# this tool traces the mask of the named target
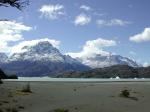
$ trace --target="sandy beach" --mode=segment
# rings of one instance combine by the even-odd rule
[[[150,110],[150,82],[111,82],[95,83],[91,82],[89,83],[83,82],[85,83],[75,82],[30,82],[30,85],[32,93],[25,93],[21,92],[23,86],[27,85],[28,82],[17,82],[5,81],[4,84],[0,85],[0,112],[58,112],[60,112],[55,110],[68,110],[65,112],[149,112]],[[130,90],[130,94],[131,98],[127,98],[123,97],[120,96],[121,90],[123,90],[126,89]],[[11,109],[15,110],[11,111]],[[64,111],[59,111],[62,112]]]

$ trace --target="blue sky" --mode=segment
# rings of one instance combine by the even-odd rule
[[[0,49],[2,51],[18,44],[23,41],[27,41],[32,40],[46,38],[53,39],[61,42],[59,48],[62,53],[74,52],[78,53],[82,53],[85,46],[89,48],[87,41],[92,43],[88,44],[100,49],[102,51],[110,52],[131,58],[142,64],[150,63],[149,56],[150,58],[149,48],[150,50],[150,13],[149,15],[150,7],[150,0],[30,0],[30,5],[25,8],[22,12],[14,8],[10,8],[0,7],[0,18],[3,19],[7,18],[15,23],[13,24],[20,24],[25,27],[15,33],[20,35],[16,41],[3,39],[1,39],[0,45],[5,44]],[[103,40],[109,41],[104,44],[109,44],[109,45],[98,45],[105,41]],[[7,28],[2,27],[2,23],[0,29],[4,32]],[[111,45],[109,42],[112,41],[116,43]],[[12,37],[15,35],[11,33]],[[10,29],[13,31],[15,29]],[[93,48],[90,47],[92,51]],[[0,35],[2,35],[1,31]]]

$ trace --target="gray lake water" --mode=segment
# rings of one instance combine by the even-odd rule
[[[150,79],[148,78],[144,78],[136,79],[138,78],[130,79],[121,79],[118,77],[109,79],[95,78],[57,78],[43,77],[20,77],[17,79],[6,79],[3,81],[43,81],[58,82],[139,82],[137,81],[142,82],[150,82]]]

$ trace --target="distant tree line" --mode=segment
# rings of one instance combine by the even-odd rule
[[[0,84],[2,84],[2,79],[17,79],[19,78],[15,75],[6,75],[0,68]]]
[[[7,75],[4,71],[0,69],[0,79],[17,79],[17,76],[15,75]]]
[[[114,66],[102,68],[98,68],[87,71],[81,72],[76,72],[76,71],[60,74],[55,77],[71,78],[113,78],[117,77],[124,78],[150,78],[150,67],[139,67],[137,68],[131,67],[127,65],[116,65]]]

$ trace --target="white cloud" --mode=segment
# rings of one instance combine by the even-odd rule
[[[91,17],[90,17],[83,13],[82,13],[77,16],[76,17],[74,21],[74,24],[77,25],[81,25],[82,26],[87,24],[91,22]]]
[[[24,31],[28,31],[32,29],[31,27],[27,26],[26,27],[23,23],[19,23],[15,21],[0,21],[0,52],[7,51],[9,51],[10,46],[9,48],[8,43],[10,42],[14,42],[18,41],[23,40],[22,33]]]
[[[104,47],[108,47],[115,46],[117,44],[116,41],[112,40],[108,40],[100,38],[99,38],[95,40],[91,40],[87,41],[83,47],[83,50],[79,52],[75,53],[66,53],[69,55],[74,58],[78,57],[81,58],[86,58],[95,56],[97,54],[105,55],[109,55],[109,52],[104,51],[103,49]]]
[[[7,42],[1,41],[0,42],[0,52],[9,52],[10,51],[10,47],[8,46]]]
[[[0,40],[3,41],[17,41],[23,39],[22,36],[22,31],[28,31],[32,29],[31,27],[26,26],[21,23],[18,23],[14,21],[0,21]]]
[[[43,38],[44,39],[39,39],[27,41],[23,41],[16,45],[12,47],[11,52],[10,54],[24,52],[24,50],[22,48],[25,46],[33,46],[42,41],[47,41],[53,45],[54,47],[59,48],[60,43],[61,42],[53,39]]]
[[[80,9],[84,9],[82,10],[88,11],[92,10],[91,7],[90,7],[86,5],[82,5],[81,4]]]
[[[41,15],[51,20],[54,20],[59,18],[60,16],[65,15],[64,6],[59,4],[54,5],[50,4],[48,5],[44,5],[38,10],[43,14]]]
[[[143,42],[150,41],[150,28],[145,28],[143,32],[140,33],[130,37],[130,39],[129,37],[130,41],[137,42],[138,43],[139,42]]]
[[[129,53],[134,56],[136,55],[136,52],[132,51],[129,52]]]
[[[120,19],[116,19],[106,20],[100,19],[96,21],[97,25],[101,27],[104,26],[124,26],[130,24],[131,24],[131,22],[122,20]]]
[[[143,65],[143,67],[147,67],[150,66],[150,64],[147,62],[146,61]]]

